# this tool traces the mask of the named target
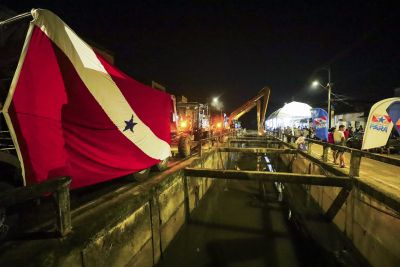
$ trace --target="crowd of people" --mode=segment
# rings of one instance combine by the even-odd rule
[[[288,126],[284,128],[278,127],[280,128],[274,129],[285,136],[292,136],[296,137],[295,143],[299,149],[303,150],[307,150],[306,138],[313,139],[318,139],[315,135],[315,130],[310,127],[290,127]],[[331,144],[342,146],[346,146],[347,139],[351,138],[355,133],[359,132],[363,132],[362,126],[359,126],[354,132],[353,127],[346,128],[343,124],[338,127],[333,127],[328,130],[328,138],[327,142]],[[333,156],[333,162],[336,166],[338,163],[341,168],[345,167],[344,149],[336,148],[332,148]]]
[[[308,138],[315,139],[315,132],[313,128],[305,127],[299,127],[301,126],[290,128],[292,127],[287,126],[286,128],[283,128],[283,133],[287,135],[291,135],[297,137],[304,136],[302,137]],[[280,128],[278,129],[282,131],[282,129]]]

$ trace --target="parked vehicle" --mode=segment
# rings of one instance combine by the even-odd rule
[[[386,145],[380,148],[371,149],[370,152],[381,153],[385,150],[389,153],[396,153],[400,152],[400,138],[393,135],[391,135]],[[346,141],[346,146],[350,148],[361,149],[363,140],[364,132],[356,132],[356,133]]]
[[[400,151],[400,137],[391,136],[391,139],[390,137],[386,146],[388,149],[389,147],[390,152],[399,153]]]
[[[355,132],[352,137],[348,138],[346,142],[346,146],[350,148],[361,149],[362,145],[364,132]]]

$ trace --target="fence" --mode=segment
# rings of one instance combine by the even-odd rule
[[[381,162],[397,166],[400,166],[400,159],[379,155],[369,152],[343,146],[332,144],[325,142],[317,140],[307,138],[305,139],[308,144],[308,149],[307,153],[310,154],[311,150],[311,144],[317,144],[323,146],[322,162],[328,162],[328,156],[329,148],[339,150],[350,153],[350,165],[349,176],[359,176],[361,160],[363,157],[367,158]],[[293,143],[297,137],[279,132],[275,131],[271,132],[271,131],[267,133],[277,138],[282,141],[286,138],[289,143]]]
[[[40,183],[25,187],[22,187],[5,191],[0,194],[0,208],[6,208],[37,198],[42,197],[43,195],[51,193],[55,197],[56,215],[56,227],[58,235],[62,237],[68,234],[72,230],[71,221],[70,207],[69,186],[71,182],[71,177],[63,177],[59,178],[53,179]]]

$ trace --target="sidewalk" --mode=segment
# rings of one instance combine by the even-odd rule
[[[362,158],[360,168],[360,175],[359,179],[373,184],[378,188],[391,194],[399,197],[400,187],[400,167],[366,158]],[[317,144],[311,144],[311,154],[317,157],[322,157],[322,146]],[[350,159],[350,154],[345,152],[345,160],[346,166],[344,169],[345,172],[349,173]],[[333,165],[333,159],[332,152],[330,149],[328,156],[328,164]],[[393,155],[394,157],[398,157],[398,155]],[[337,166],[339,169],[339,165],[334,165]]]

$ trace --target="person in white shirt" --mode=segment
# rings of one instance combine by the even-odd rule
[[[333,135],[335,145],[345,146],[345,136],[344,134],[345,126],[341,124],[337,130],[336,129]],[[345,166],[344,157],[344,150],[340,149],[339,148],[334,159],[334,164],[336,164],[337,159],[339,156],[340,166],[342,168],[346,167]]]

